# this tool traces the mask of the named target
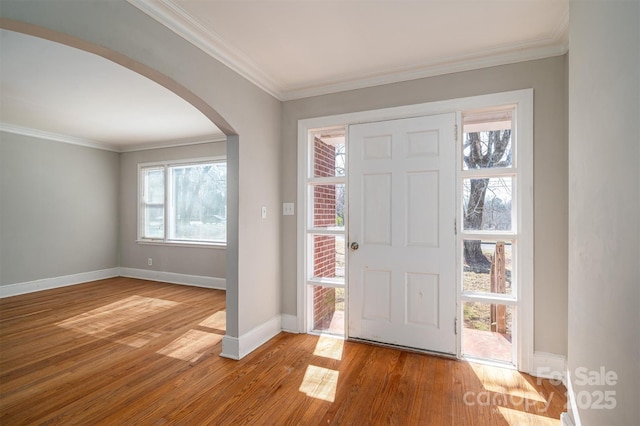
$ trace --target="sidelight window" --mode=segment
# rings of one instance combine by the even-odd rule
[[[515,365],[515,331],[512,325],[516,322],[518,309],[517,275],[514,267],[517,263],[519,232],[516,216],[518,206],[515,191],[517,187],[518,169],[515,153],[517,142],[515,131],[515,107],[500,110],[478,111],[462,113],[463,132],[460,164],[461,223],[460,240],[461,247],[463,319],[462,332],[462,354],[466,356],[500,361]]]

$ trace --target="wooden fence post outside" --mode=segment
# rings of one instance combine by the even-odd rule
[[[493,256],[490,275],[491,291],[492,293],[505,294],[506,288],[506,275],[505,252],[504,242],[497,242],[495,248],[494,256]],[[491,331],[506,334],[506,305],[501,305],[491,304],[490,311]]]

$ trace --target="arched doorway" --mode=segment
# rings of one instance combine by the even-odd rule
[[[78,38],[42,27],[0,17],[0,28],[41,38],[69,46],[97,55],[122,66],[162,86],[186,101],[197,109],[227,136],[227,164],[228,168],[227,201],[228,206],[227,213],[227,296],[227,336],[238,337],[238,287],[237,283],[238,271],[238,178],[238,165],[239,161],[238,146],[239,138],[235,131],[223,117],[208,103],[187,88],[168,76],[144,64],[118,52]]]

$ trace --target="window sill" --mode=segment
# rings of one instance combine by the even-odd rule
[[[181,247],[204,248],[226,249],[227,245],[226,243],[209,243],[201,242],[173,241],[151,240],[136,240],[136,243],[142,245],[155,245],[162,246]]]

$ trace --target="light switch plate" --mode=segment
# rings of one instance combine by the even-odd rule
[[[294,203],[283,203],[283,215],[294,215],[295,211],[294,210]]]

